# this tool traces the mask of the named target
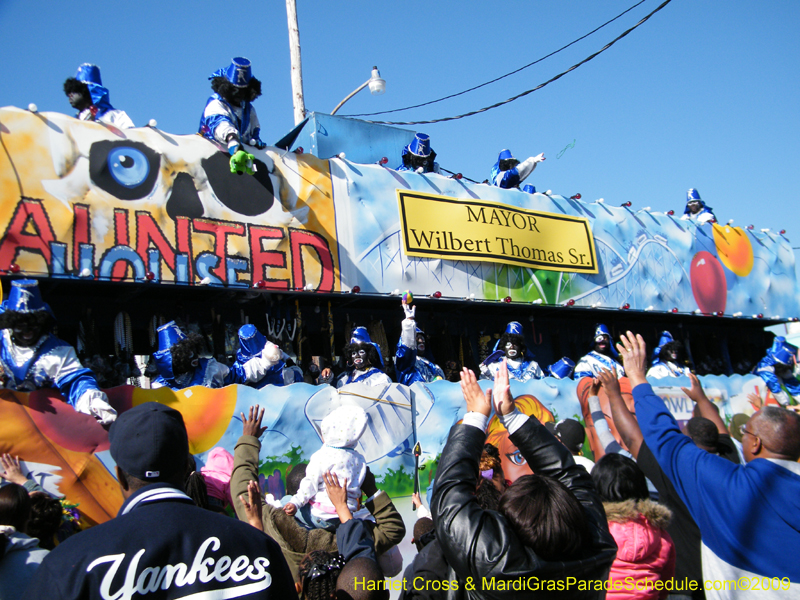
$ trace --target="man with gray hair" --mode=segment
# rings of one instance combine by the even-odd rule
[[[743,451],[747,465],[738,465],[700,449],[681,433],[675,420],[645,378],[647,359],[645,343],[641,336],[628,332],[617,346],[621,353],[626,371],[632,385],[637,417],[647,445],[685,503],[701,531],[703,572],[707,598],[738,598],[757,589],[759,598],[784,598],[792,587],[800,585],[800,497],[800,415],[775,406],[764,407],[741,426]]]

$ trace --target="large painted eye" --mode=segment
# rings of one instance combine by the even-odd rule
[[[520,451],[518,450],[512,453],[507,453],[506,456],[514,465],[521,466],[527,464],[526,459],[522,456]]]
[[[149,162],[143,152],[135,148],[122,146],[114,149],[109,153],[107,159],[108,169],[112,177],[120,184],[128,188],[132,188],[139,185],[146,180],[150,170]]]
[[[89,171],[92,182],[103,190],[121,200],[137,200],[147,197],[153,190],[159,171],[161,158],[159,153],[142,143],[130,140],[111,141],[103,140],[92,144],[89,157]]]

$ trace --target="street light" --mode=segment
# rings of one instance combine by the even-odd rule
[[[371,77],[342,100],[333,110],[330,114],[333,115],[351,98],[363,89],[368,86],[372,95],[380,95],[385,92],[386,84],[385,80],[381,78],[377,67],[373,66]]]

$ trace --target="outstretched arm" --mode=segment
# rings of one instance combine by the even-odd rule
[[[729,432],[724,422],[720,416],[717,408],[707,397],[698,378],[694,373],[690,373],[689,378],[691,382],[691,389],[683,387],[681,389],[687,397],[695,403],[700,416],[712,421],[716,426],[719,433],[728,435]]]
[[[604,369],[598,377],[609,399],[613,421],[623,441],[634,458],[638,457],[639,450],[643,441],[643,436],[636,418],[628,409],[621,395],[619,384],[615,373]]]

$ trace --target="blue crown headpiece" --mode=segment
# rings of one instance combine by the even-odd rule
[[[99,66],[88,63],[84,63],[78,67],[75,77],[75,79],[86,84],[92,100],[92,104],[100,110],[99,114],[103,114],[109,110],[114,109],[110,103],[110,95],[108,90],[102,83]]]
[[[511,321],[513,322],[509,322],[505,330],[505,334],[523,335],[523,329],[522,324],[516,321]]]
[[[211,79],[218,77],[225,77],[233,86],[240,88],[246,88],[252,78],[251,63],[248,58],[240,57],[236,57],[231,60],[231,64],[224,68],[216,71],[208,78]]]
[[[384,364],[380,347],[376,343],[372,341],[366,328],[367,327],[360,326],[353,329],[350,340],[350,344],[363,343],[371,345],[376,349],[381,364],[381,368],[384,368]]]
[[[174,345],[187,337],[184,332],[180,329],[174,321],[171,321],[157,329],[159,351],[167,351]]]
[[[498,159],[498,163],[501,161],[505,160],[514,159],[514,158],[510,150],[506,149],[503,149],[499,154]]]
[[[569,357],[564,357],[547,368],[548,372],[550,376],[559,379],[565,379],[570,377],[574,371],[575,363]]]
[[[426,158],[430,156],[432,151],[429,135],[422,133],[417,133],[411,143],[404,148],[404,154],[409,153],[419,157]]]
[[[11,287],[7,300],[3,301],[1,307],[3,311],[11,311],[23,313],[30,313],[44,311],[53,314],[49,306],[43,300],[38,285],[38,280],[12,280]]]
[[[102,86],[100,70],[98,66],[88,63],[83,63],[78,68],[75,77],[76,80],[89,84],[89,83]]]

